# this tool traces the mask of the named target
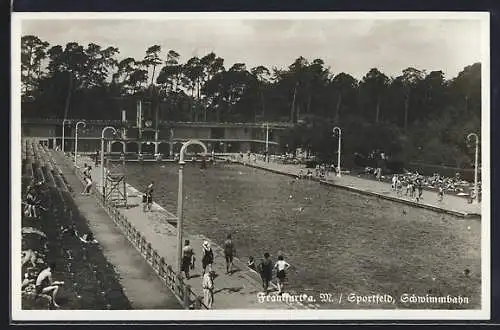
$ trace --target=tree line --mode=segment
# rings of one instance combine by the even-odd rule
[[[143,59],[128,57],[118,61],[119,49],[112,46],[103,47],[94,43],[86,45],[70,42],[65,45],[51,45],[34,35],[25,35],[21,41],[22,115],[29,117],[47,117],[101,119],[117,119],[121,109],[135,109],[136,99],[149,100],[161,119],[167,121],[253,122],[266,121],[286,121],[297,124],[287,132],[284,142],[290,151],[300,147],[316,154],[331,158],[336,150],[332,127],[337,126],[342,128],[344,151],[366,157],[376,149],[400,160],[470,168],[473,152],[464,137],[471,132],[481,133],[481,66],[479,62],[467,66],[454,78],[446,80],[443,71],[426,71],[409,66],[396,77],[388,76],[376,68],[372,68],[359,80],[344,71],[336,73],[320,59],[309,60],[300,56],[286,68],[258,66],[249,68],[243,63],[226,64],[223,58],[212,52],[200,57],[194,56],[184,61],[176,50],[164,51],[160,45],[153,45],[145,50]]]

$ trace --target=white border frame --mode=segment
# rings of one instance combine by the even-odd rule
[[[182,320],[199,321],[215,320],[220,321],[297,320],[456,320],[486,320],[490,318],[491,282],[490,251],[491,247],[490,236],[491,207],[490,202],[490,39],[490,12],[254,12],[152,13],[25,13],[13,12],[11,24],[11,78],[12,82],[11,129],[11,250],[12,256],[19,256],[21,251],[21,225],[19,220],[21,207],[21,124],[21,102],[20,93],[21,87],[20,68],[21,58],[20,54],[21,24],[23,20],[36,19],[53,20],[88,19],[133,19],[137,20],[150,19],[158,20],[169,19],[183,20],[189,19],[308,19],[442,19],[481,20],[482,83],[482,97],[481,162],[483,166],[481,171],[482,193],[482,215],[481,270],[482,274],[481,309],[477,310],[358,310],[339,309],[335,310],[165,310],[90,311],[82,310],[69,311],[65,310],[21,310],[21,294],[15,289],[21,286],[21,266],[15,257],[11,259],[11,316],[14,321],[174,321]]]

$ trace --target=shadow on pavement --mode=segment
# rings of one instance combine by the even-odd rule
[[[214,291],[214,294],[219,293],[225,291],[229,292],[230,293],[235,293],[241,291],[243,288],[243,286],[239,286],[241,287],[224,288]]]

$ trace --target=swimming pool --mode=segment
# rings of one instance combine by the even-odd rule
[[[481,228],[479,220],[460,218],[331,187],[321,185],[316,182],[296,180],[286,176],[234,164],[218,163],[205,170],[194,164],[185,165],[184,186],[185,200],[184,211],[186,231],[205,235],[219,244],[223,243],[227,233],[232,233],[239,258],[245,262],[250,255],[260,259],[264,252],[269,252],[275,261],[280,252],[293,267],[289,272],[289,288],[295,293],[344,295],[355,294],[361,295],[388,294],[395,298],[396,304],[387,306],[364,304],[362,308],[480,308],[481,274],[480,252]],[[177,200],[178,166],[174,164],[129,164],[127,168],[129,183],[142,191],[151,179],[156,181],[155,201],[175,214]],[[403,304],[399,298],[406,293],[421,296],[437,296],[468,297],[469,304],[428,303],[418,304]],[[345,301],[341,306],[336,302],[322,304],[326,308],[348,308],[359,307]],[[467,268],[470,272],[469,277],[463,274]]]

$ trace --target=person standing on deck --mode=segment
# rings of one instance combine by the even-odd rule
[[[443,187],[441,184],[438,189],[438,201],[441,202],[443,201],[444,192]]]
[[[418,182],[418,196],[419,200],[424,198],[422,198],[423,192],[423,183],[421,179],[419,179]]]
[[[149,211],[151,211],[152,205],[153,202],[152,197],[154,186],[154,181],[151,181],[151,182],[146,189],[145,196],[145,201],[143,209],[144,212]]]
[[[203,274],[205,274],[207,266],[209,271],[212,270],[212,265],[214,261],[214,257],[213,252],[208,241],[204,241],[202,247],[202,262]]]
[[[228,234],[226,239],[224,243],[224,253],[226,261],[226,273],[230,275],[232,274],[233,259],[235,252],[235,250],[233,242],[231,236],[231,234]]]
[[[204,295],[204,302],[205,306],[209,309],[213,309],[214,295],[214,282],[215,272],[211,270],[209,272],[205,273],[204,274],[202,280],[202,287]]]
[[[282,255],[278,256],[278,260],[274,266],[274,269],[278,270],[276,275],[278,279],[278,294],[282,294],[283,292],[284,287],[286,279],[286,269],[287,271],[290,267],[290,263],[289,265],[284,259]]]
[[[259,269],[258,269],[261,276],[264,293],[267,295],[268,294],[269,284],[272,278],[272,268],[273,268],[271,259],[270,258],[270,254],[266,252],[264,255],[264,259],[259,265]]]
[[[392,183],[391,187],[394,191],[396,190],[396,186],[397,176],[394,174],[392,178]]]
[[[193,249],[190,245],[190,241],[189,240],[185,240],[185,245],[182,252],[183,254],[182,264],[182,268],[181,271],[185,272],[186,279],[190,279],[190,269],[193,268],[194,260],[194,253]]]
[[[84,172],[84,178],[85,184],[86,184],[83,192],[81,194],[88,195],[90,194],[90,190],[93,184],[92,178],[91,175],[91,166],[88,166]]]

